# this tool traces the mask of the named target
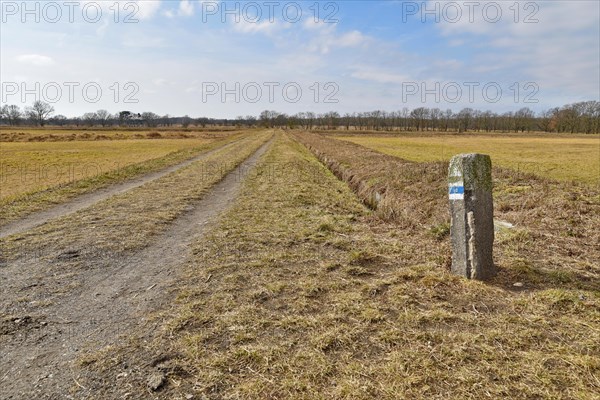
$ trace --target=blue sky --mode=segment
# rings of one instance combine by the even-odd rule
[[[492,1],[463,2],[437,1],[415,2],[391,1],[309,1],[223,2],[190,0],[136,1],[85,1],[70,9],[61,1],[28,1],[26,14],[21,1],[1,1],[0,64],[3,102],[25,106],[38,98],[54,103],[57,113],[73,116],[97,109],[151,111],[161,114],[236,118],[240,115],[256,115],[266,108],[286,112],[336,110],[340,113],[381,109],[390,111],[423,106],[457,110],[466,107],[503,112],[527,106],[537,111],[581,100],[600,100],[600,1]],[[124,23],[129,14],[132,22]]]

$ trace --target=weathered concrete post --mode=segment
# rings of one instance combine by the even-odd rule
[[[491,161],[490,156],[481,154],[462,154],[453,157],[450,162],[448,183],[451,220],[452,265],[451,269],[454,274],[463,276],[469,279],[485,280],[495,275],[496,271],[493,262],[492,251],[494,236]]]

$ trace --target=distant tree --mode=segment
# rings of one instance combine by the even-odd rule
[[[259,119],[262,125],[267,128],[271,128],[275,126],[276,119],[281,115],[279,113],[275,111],[266,110],[260,113]]]
[[[196,125],[200,125],[203,128],[205,128],[208,123],[210,122],[208,118],[204,117],[203,117],[196,119]]]
[[[110,113],[106,110],[102,109],[96,112],[96,118],[99,123],[104,127],[106,126],[112,117]]]
[[[283,128],[287,126],[288,122],[288,118],[287,114],[281,114],[277,112],[274,111],[274,116],[273,121],[274,119],[274,125],[278,127],[279,128]]]
[[[1,111],[2,119],[4,119],[11,125],[18,125],[23,115],[20,109],[17,105],[5,105],[0,109]]]
[[[327,125],[327,129],[332,130],[336,129],[339,125],[340,121],[340,115],[339,113],[334,111],[330,111],[323,116],[325,124]]]
[[[29,119],[30,119],[35,123],[41,125],[39,126],[44,126],[48,118],[54,111],[54,107],[47,103],[39,100],[38,100],[33,103],[34,104],[26,109],[26,113]]]
[[[162,116],[157,120],[157,123],[163,126],[171,126],[173,123],[173,118],[168,114],[166,114]]]
[[[187,129],[192,121],[192,120],[188,115],[184,115],[186,116],[182,117],[182,127]]]
[[[156,127],[160,118],[160,116],[152,112],[144,112],[141,114],[141,118],[148,127]]]
[[[426,121],[429,115],[429,110],[424,107],[420,107],[415,109],[411,112],[411,117],[413,120],[417,131],[420,131],[425,130],[426,125]]]
[[[89,126],[93,126],[96,122],[98,118],[96,113],[92,112],[87,112],[89,113],[85,113],[82,117],[82,120]]]
[[[537,125],[539,129],[545,132],[551,132],[553,129],[553,120],[555,113],[559,111],[556,109],[551,109],[549,110],[545,110],[539,113],[537,120]]]
[[[119,124],[122,125],[129,122],[133,117],[133,114],[129,111],[122,111],[118,113],[118,116]]]
[[[8,121],[8,113],[7,111],[8,105],[3,105],[5,106],[0,107],[0,120],[4,121],[4,120]]]
[[[459,127],[458,125],[458,131],[461,132],[466,132],[470,128],[472,119],[473,118],[474,110],[470,108],[464,108],[464,109],[460,111],[457,115]]]
[[[49,118],[49,122],[54,125],[63,126],[67,124],[68,122],[68,120],[66,116],[59,114]]]
[[[245,118],[246,122],[247,122],[248,126],[255,126],[257,121],[257,119],[256,117],[251,115],[247,115]]]
[[[515,113],[514,118],[514,122],[515,132],[520,131],[522,132],[531,130],[534,114],[532,110],[526,107],[520,109]]]

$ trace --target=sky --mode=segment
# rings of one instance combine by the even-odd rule
[[[224,118],[255,115],[266,109],[293,114],[300,111],[348,113],[377,110],[393,111],[424,106],[457,111],[465,107],[502,112],[528,107],[537,112],[577,101],[600,100],[600,2],[594,1],[286,1],[219,1],[181,0],[144,1],[118,0],[90,1],[0,1],[0,53],[1,103],[24,107],[39,99],[52,104],[57,113],[71,117],[98,110],[143,112],[151,111],[161,115]]]

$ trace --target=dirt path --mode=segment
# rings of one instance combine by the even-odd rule
[[[33,213],[28,215],[23,218],[0,227],[0,238],[2,238],[31,229],[45,223],[50,220],[73,213],[97,203],[108,198],[128,191],[160,178],[181,169],[205,158],[209,155],[215,152],[229,147],[241,139],[235,141],[203,153],[196,156],[183,162],[155,172],[149,173],[122,183],[109,186],[90,193],[79,196],[73,199],[49,209]]]
[[[241,176],[250,171],[273,140],[267,143],[218,184],[188,212],[179,218],[144,250],[121,257],[102,257],[86,256],[83,250],[80,256],[83,266],[70,281],[78,281],[78,285],[61,292],[61,298],[41,309],[0,321],[0,399],[36,398],[41,399],[73,398],[68,389],[76,386],[83,391],[91,394],[92,390],[79,384],[75,360],[83,354],[127,339],[127,331],[147,322],[145,318],[162,304],[174,300],[171,290],[175,285],[179,267],[190,256],[189,243],[199,240],[216,217],[228,208],[235,198],[242,182]],[[7,283],[3,289],[3,308],[10,308],[29,291],[43,291],[51,293],[61,288],[49,288],[43,284],[23,285],[32,274],[33,265],[27,260],[17,260],[10,269],[0,269],[1,278]],[[82,398],[80,390],[76,398]],[[54,269],[60,270],[61,264]]]

